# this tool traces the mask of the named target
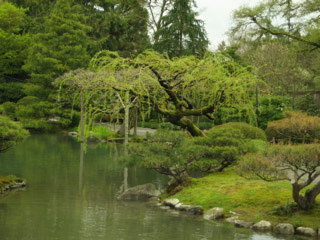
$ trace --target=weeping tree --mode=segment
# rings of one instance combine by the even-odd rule
[[[101,76],[103,80],[103,86],[104,90],[107,94],[108,103],[105,107],[107,111],[119,119],[119,115],[124,111],[124,129],[125,143],[128,144],[130,109],[137,106],[144,104],[145,98],[148,94],[148,91],[141,77],[141,69],[136,67],[132,59],[120,57],[117,53],[109,51],[101,51],[93,58],[90,64],[90,68],[96,72],[96,74]]]
[[[222,107],[233,107],[241,110],[245,109],[254,122],[254,111],[251,103],[251,99],[256,82],[256,76],[247,69],[226,56],[207,54],[201,59],[191,56],[171,59],[166,55],[161,54],[154,51],[147,51],[132,59],[119,57],[116,53],[108,52],[101,52],[96,55],[91,62],[91,66],[96,69],[106,72],[106,77],[110,85],[107,87],[116,95],[122,93],[129,94],[129,98],[132,100],[136,98],[139,104],[149,111],[153,108],[159,113],[166,117],[168,121],[185,129],[193,136],[204,136],[204,133],[188,118],[194,116],[206,116],[210,119],[213,120],[217,111]],[[119,75],[125,80],[120,80]]]
[[[70,100],[72,100],[72,105],[78,105],[80,108],[80,141],[83,142],[85,141],[85,125],[92,126],[93,120],[97,114],[105,111],[106,99],[106,94],[104,85],[104,81],[100,75],[88,70],[82,69],[78,69],[66,73],[60,77],[55,80],[54,85],[59,86],[59,94],[58,103],[61,105],[70,104]]]

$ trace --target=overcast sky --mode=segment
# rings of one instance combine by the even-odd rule
[[[206,30],[211,44],[211,48],[216,48],[222,40],[227,40],[226,32],[228,31],[231,26],[232,20],[231,22],[232,16],[232,11],[239,8],[240,6],[248,4],[253,2],[255,0],[195,0],[198,6],[198,10],[200,13],[199,18],[203,20],[205,23]]]

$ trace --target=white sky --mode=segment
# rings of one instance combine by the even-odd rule
[[[211,44],[211,48],[215,49],[222,40],[227,40],[226,32],[229,30],[232,24],[232,12],[240,7],[240,6],[249,4],[255,2],[260,2],[256,0],[196,0],[198,7],[197,11],[200,13],[198,17],[205,22],[206,32],[207,30],[209,40]]]

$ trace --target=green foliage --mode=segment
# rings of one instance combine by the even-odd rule
[[[267,140],[265,132],[261,129],[257,127],[255,127],[246,123],[240,122],[229,122],[231,123],[227,123],[213,127],[212,130],[213,131],[216,129],[222,129],[226,131],[228,131],[232,129],[239,130],[246,140],[247,139],[256,139],[260,140],[265,141]]]
[[[15,7],[13,4],[6,2],[0,2],[0,80],[5,77],[9,75],[13,75],[22,74],[21,67],[26,57],[26,53],[25,50],[27,47],[29,39],[29,35],[21,35],[21,27],[25,18],[25,10],[20,8]],[[12,100],[10,99],[5,99],[5,101]]]
[[[92,134],[96,135],[99,139],[104,140],[111,139],[109,138],[114,138],[116,135],[116,133],[110,130],[108,127],[104,126],[94,125],[96,126],[93,126],[91,130],[90,130],[88,134]]]
[[[175,0],[172,8],[162,20],[162,27],[155,32],[155,39],[159,39],[155,42],[154,47],[157,51],[164,53],[168,53],[170,57],[173,57],[189,55],[194,55],[203,56],[208,46],[208,41],[204,27],[204,22],[196,18],[198,14],[193,8],[197,6],[196,5],[194,0]]]
[[[20,99],[25,96],[25,94],[23,90],[24,86],[24,84],[19,82],[10,82],[4,83],[6,82],[1,82],[0,87],[0,104],[5,102],[7,101],[16,102]]]
[[[129,153],[128,162],[131,164],[153,169],[162,174],[168,175],[174,178],[178,183],[182,183],[188,176],[187,172],[190,165],[202,157],[204,153],[198,147],[194,145],[186,138],[186,133],[179,131],[171,131],[164,129],[156,131],[153,135],[147,135],[146,143],[140,144],[136,144],[134,143],[129,145]]]
[[[84,24],[84,15],[78,12],[81,8],[70,0],[58,0],[55,4],[51,12],[45,19],[43,25],[43,32],[36,34],[33,38],[34,44],[30,49],[24,68],[31,76],[32,83],[42,86],[41,92],[35,96],[48,95],[52,87],[51,84],[53,80],[65,72],[74,69],[87,66],[89,59],[87,51],[88,40],[87,33],[90,29]]]
[[[207,130],[213,127],[214,123],[208,122],[198,122],[200,123],[196,124],[199,129],[203,130]]]
[[[28,136],[29,132],[24,129],[23,128],[21,124],[13,121],[9,118],[5,116],[0,116],[0,152],[4,152],[5,151],[16,144],[19,141],[21,141]]]
[[[315,116],[320,116],[320,111],[319,107],[315,102],[314,95],[310,94],[306,94],[306,95],[298,97],[295,100],[295,109],[300,110],[307,113],[308,115]]]
[[[258,112],[259,110],[258,121],[258,126],[262,128],[262,129],[266,129],[268,122],[276,120],[279,120],[284,118],[283,112],[290,109],[291,99],[290,97],[274,96],[267,97],[263,96],[261,96],[259,100],[259,107]]]
[[[75,111],[68,109],[62,109],[58,107],[54,103],[46,101],[42,101],[36,97],[32,96],[28,96],[19,100],[16,105],[15,112],[15,118],[21,122],[25,128],[30,129],[36,131],[41,131],[50,132],[74,126],[79,123],[79,114]]]
[[[1,105],[2,107],[2,111],[0,113],[2,115],[8,116],[11,120],[15,120],[16,115],[15,114],[16,108],[16,104],[12,102],[6,102]]]
[[[310,116],[304,113],[298,112],[286,112],[285,114],[286,118],[285,119],[269,122],[266,131],[267,136],[269,140],[273,140],[273,137],[277,141],[288,143],[290,142],[295,143],[306,143],[319,142],[320,138],[320,117]]]
[[[220,171],[233,164],[240,158],[240,156],[249,152],[257,152],[266,147],[266,137],[264,133],[261,129],[249,125],[245,123],[229,123],[218,126],[216,126],[209,130],[206,137],[193,138],[193,143],[203,149],[206,152],[205,157],[194,163],[193,168],[206,172],[213,172]]]

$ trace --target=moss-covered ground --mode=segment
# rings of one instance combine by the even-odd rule
[[[20,183],[24,181],[24,179],[19,178],[13,175],[9,175],[11,176],[0,176],[0,194],[4,192],[5,192],[6,188],[10,188],[12,186],[18,184],[16,183]]]
[[[248,180],[241,177],[231,170],[213,174],[197,179],[192,179],[191,184],[170,198],[177,198],[185,204],[198,205],[202,205],[205,210],[215,207],[223,207],[227,216],[230,215],[228,211],[233,211],[240,214],[240,219],[256,222],[263,220],[267,220],[275,224],[282,222],[286,222],[291,223],[296,226],[320,227],[320,196],[318,196],[315,208],[308,211],[294,210],[296,211],[290,211],[292,203],[291,190],[291,186],[288,181],[270,182],[266,182],[262,180]],[[283,206],[282,211],[286,213],[279,216],[274,214],[275,209],[280,206]]]

